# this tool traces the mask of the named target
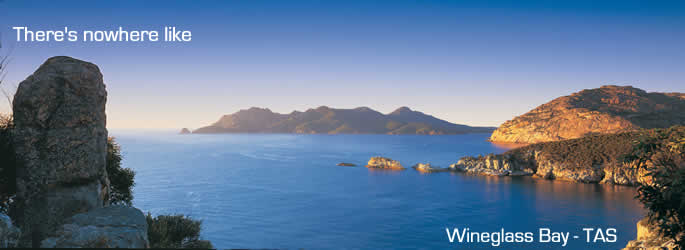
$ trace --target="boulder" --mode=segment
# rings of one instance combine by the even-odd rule
[[[17,160],[17,224],[22,230],[21,246],[38,246],[47,233],[54,232],[64,219],[76,214],[98,208],[105,205],[109,184],[106,172],[107,136],[105,106],[107,94],[101,73],[97,65],[68,57],[51,57],[30,76],[20,83],[14,97],[13,106],[15,128],[13,137]]]
[[[16,247],[17,242],[20,234],[20,230],[17,227],[13,226],[11,219],[5,214],[0,214],[0,248],[5,248]]]
[[[43,240],[40,247],[45,248],[126,248],[149,248],[149,243],[147,235],[148,227],[145,216],[140,210],[132,207],[122,206],[111,206],[101,208],[85,213],[78,214],[66,220],[64,224],[50,237]]]
[[[405,168],[397,161],[388,158],[382,157],[372,157],[368,162],[366,166],[368,168],[380,169],[397,170],[404,170]]]

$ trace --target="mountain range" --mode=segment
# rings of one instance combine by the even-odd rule
[[[222,116],[216,123],[196,129],[192,133],[287,133],[310,134],[411,134],[434,135],[471,133],[491,133],[495,127],[474,127],[451,123],[423,113],[402,107],[388,114],[384,114],[367,107],[362,107],[351,109],[336,109],[323,106],[314,109],[309,109],[304,112],[294,111],[288,114],[279,114],[267,109],[254,107],[231,114]]]

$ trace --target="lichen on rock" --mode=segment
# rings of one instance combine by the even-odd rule
[[[101,207],[106,203],[108,184],[105,166],[107,136],[105,106],[107,94],[99,68],[94,64],[68,57],[61,56],[48,59],[30,76],[20,83],[13,102],[14,122],[15,126],[13,139],[17,158],[17,211],[20,211],[16,219],[23,232],[21,246],[37,246],[46,234],[55,230],[66,217]]]

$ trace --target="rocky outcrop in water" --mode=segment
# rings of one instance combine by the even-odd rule
[[[498,176],[525,176],[534,174],[534,170],[529,165],[521,164],[517,164],[511,159],[509,155],[491,155],[493,154],[482,157],[466,157],[462,158],[455,164],[450,165],[449,169],[456,171],[485,175]]]
[[[191,132],[188,128],[184,128],[178,133],[181,134],[191,134]]]
[[[148,226],[144,214],[139,210],[135,208],[123,206],[110,206],[101,208],[85,213],[78,214],[66,220],[64,224],[55,232],[53,237],[48,238],[42,241],[41,246],[43,248],[148,248]]]
[[[629,241],[624,250],[633,250],[652,249],[656,250],[667,249],[669,250],[678,249],[678,248],[673,239],[669,239],[659,236],[658,232],[654,226],[648,222],[648,218],[644,218],[637,223],[637,237],[635,240]]]
[[[674,125],[685,125],[685,93],[652,93],[629,86],[619,86],[609,85],[598,88],[585,90],[566,96],[557,98],[503,124],[492,133],[490,140],[494,142],[521,143],[525,144],[579,138],[590,134],[613,133],[630,131],[642,128],[667,128]]]
[[[335,165],[339,166],[352,167],[358,166],[356,164],[350,163],[342,162]]]
[[[404,170],[405,168],[397,161],[388,158],[382,157],[372,157],[368,162],[366,166],[368,168],[378,169],[399,170]]]
[[[446,168],[442,168],[435,166],[433,166],[429,163],[418,163],[411,168],[413,168],[417,171],[423,173],[430,173],[441,172],[450,171],[450,169]]]
[[[105,204],[109,185],[105,167],[107,137],[105,107],[107,93],[100,70],[94,64],[67,57],[54,57],[49,59],[30,76],[20,83],[13,102],[14,122],[14,143],[17,159],[17,207],[16,211],[20,211],[16,219],[23,233],[20,245],[37,247],[41,240],[49,233],[55,231],[64,219],[73,215],[101,207]]]

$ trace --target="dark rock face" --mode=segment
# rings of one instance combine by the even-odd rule
[[[268,109],[252,108],[221,117],[217,122],[211,125],[197,129],[192,133],[288,133],[311,134],[416,134],[429,135],[475,133],[491,133],[495,128],[487,127],[473,127],[451,123],[417,111],[404,107],[386,115],[366,107],[351,109],[336,109],[323,106],[315,109],[309,109],[304,112],[295,111],[289,114],[283,114],[275,113]]]
[[[0,248],[5,248],[16,247],[17,240],[20,234],[20,230],[13,225],[10,218],[6,215],[0,213]]]
[[[494,142],[517,143],[522,143],[526,144],[579,138],[591,134],[617,133],[631,131],[642,128],[666,128],[676,125],[685,125],[685,93],[650,93],[640,89],[629,86],[621,86],[607,85],[599,88],[584,90],[567,96],[559,97],[505,123],[492,133],[490,140]]]
[[[105,107],[107,93],[99,68],[94,64],[67,57],[54,57],[49,59],[25,80],[21,82],[15,95],[13,105],[15,128],[14,141],[18,163],[17,170],[17,220],[22,232],[21,245],[37,247],[46,234],[55,231],[65,218],[103,206],[109,185],[106,172],[106,149],[107,137]]]
[[[141,211],[133,207],[119,206],[110,206],[101,208],[85,213],[78,214],[65,220],[65,224],[51,237],[42,241],[41,247],[46,248],[149,248],[147,233],[148,228],[145,216]]]

